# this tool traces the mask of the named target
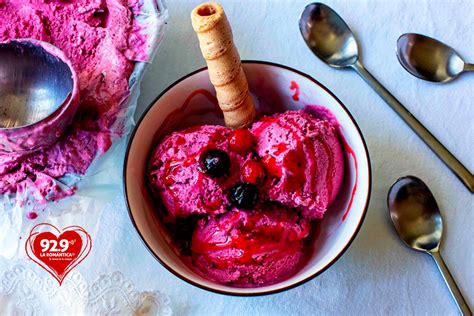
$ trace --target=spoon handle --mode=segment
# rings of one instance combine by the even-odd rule
[[[464,65],[464,69],[462,70],[467,71],[474,71],[474,64],[465,63],[467,64]]]
[[[435,261],[442,276],[452,295],[455,300],[458,307],[462,315],[471,316],[473,315],[470,309],[455,281],[453,277],[449,271],[439,251],[434,252],[430,252],[431,256]]]
[[[388,90],[374,77],[366,69],[359,61],[358,61],[351,66],[379,95],[407,124],[449,168],[463,183],[468,188],[471,193],[474,193],[474,176],[449,150],[432,135],[430,131],[422,125]]]

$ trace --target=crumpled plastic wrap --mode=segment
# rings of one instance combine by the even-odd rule
[[[134,124],[133,117],[140,92],[140,82],[147,67],[147,61],[137,61],[133,73],[129,79],[130,93],[123,111],[117,115],[116,126],[112,126],[112,131],[121,129],[123,132],[120,137],[116,138],[111,148],[105,153],[95,158],[85,175],[69,174],[60,179],[58,185],[65,185],[65,190],[73,186],[77,187],[74,195],[61,199],[56,202],[49,202],[39,206],[23,202],[27,199],[17,195],[33,193],[28,190],[18,192],[16,196],[3,195],[0,199],[0,256],[10,259],[24,257],[24,242],[33,226],[39,223],[46,222],[54,225],[60,229],[70,225],[78,225],[83,227],[94,239],[103,209],[112,203],[116,199],[122,197],[122,174],[123,162],[128,136]],[[148,62],[153,60],[165,31],[168,13],[163,0],[143,0],[140,12],[135,18],[141,28],[141,32],[146,34]],[[34,219],[28,219],[27,214],[33,210],[39,216]]]

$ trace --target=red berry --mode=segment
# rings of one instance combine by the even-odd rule
[[[253,136],[248,130],[244,129],[238,129],[234,131],[233,132],[229,144],[230,144],[230,148],[232,151],[244,154],[250,151],[252,148],[254,144],[254,138]]]
[[[247,183],[254,184],[258,184],[262,182],[264,180],[265,176],[265,170],[261,163],[253,160],[247,160],[249,161],[245,162],[242,168],[242,180]]]

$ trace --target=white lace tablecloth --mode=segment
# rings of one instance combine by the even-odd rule
[[[389,186],[400,176],[412,174],[424,179],[436,196],[445,220],[445,235],[442,247],[444,258],[470,305],[474,305],[474,197],[422,142],[354,72],[330,69],[313,56],[300,37],[297,22],[300,12],[309,1],[261,0],[257,1],[221,0],[233,26],[235,40],[243,59],[259,59],[285,64],[310,74],[334,92],[351,111],[361,128],[369,147],[373,171],[373,189],[369,211],[360,233],[346,254],[327,271],[315,279],[293,290],[265,297],[245,298],[229,297],[203,291],[180,280],[163,268],[146,249],[131,224],[121,195],[116,196],[113,203],[104,209],[91,254],[67,278],[60,290],[46,272],[29,261],[0,259],[0,306],[9,306],[5,313],[35,312],[49,316],[53,310],[58,314],[123,314],[138,313],[189,315],[303,315],[328,314],[385,315],[390,314],[457,315],[457,309],[434,263],[428,256],[409,250],[396,237],[389,221],[386,205],[386,196]],[[359,38],[364,64],[383,83],[472,171],[474,167],[474,100],[473,96],[474,76],[468,73],[450,84],[442,85],[425,82],[411,76],[399,65],[395,53],[396,39],[404,32],[416,32],[433,36],[455,47],[462,56],[474,63],[474,1],[408,1],[385,1],[340,0],[325,2],[339,12]],[[199,1],[169,0],[168,5],[170,17],[170,27],[158,54],[143,81],[137,116],[167,86],[182,76],[204,65],[189,18],[190,11]]]

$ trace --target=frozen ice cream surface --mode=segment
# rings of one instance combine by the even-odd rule
[[[16,192],[20,190],[31,190],[43,200],[55,200],[65,195],[72,194],[74,190],[61,191],[56,181],[67,173],[84,174],[94,158],[99,154],[107,151],[115,137],[120,136],[123,122],[116,121],[125,110],[124,102],[129,94],[128,80],[134,68],[134,60],[146,59],[144,43],[140,38],[140,30],[133,18],[135,13],[131,10],[139,10],[137,0],[82,0],[60,1],[28,0],[18,1],[2,0],[0,4],[0,41],[17,38],[32,38],[48,42],[60,48],[71,61],[79,79],[80,95],[80,106],[73,123],[53,146],[25,156],[10,154],[0,154],[0,194]],[[48,180],[39,182],[39,178]]]
[[[249,150],[237,151],[229,141],[234,133],[231,129],[220,126],[199,126],[172,133],[163,140],[153,153],[150,162],[148,179],[152,190],[161,200],[169,214],[171,220],[176,217],[184,217],[194,214],[215,214],[225,212],[230,204],[227,192],[240,178],[240,170],[245,161],[250,160],[252,154]],[[219,149],[225,151],[230,157],[230,168],[227,176],[218,178],[210,177],[200,170],[200,160],[202,153],[210,149]]]
[[[276,205],[268,205],[260,206],[253,211],[233,210],[218,216],[213,216],[199,221],[192,237],[191,248],[192,260],[198,269],[217,282],[226,283],[232,283],[243,286],[268,284],[277,282],[294,271],[302,257],[302,240],[308,236],[310,229],[309,221],[299,217],[297,213]]]
[[[287,206],[299,208],[305,217],[314,219],[321,218],[338,193],[343,178],[344,166],[342,151],[335,126],[328,121],[317,119],[307,112],[301,111],[289,111],[281,114],[263,118],[252,126],[251,131],[254,135],[256,140],[256,150],[267,169],[267,176],[263,190],[266,194],[268,200],[277,201]]]
[[[322,119],[303,110],[298,110],[265,117],[254,123],[250,129],[233,130],[220,126],[198,126],[175,132],[163,138],[152,154],[147,175],[150,187],[157,200],[164,206],[163,219],[168,225],[181,252],[198,272],[214,281],[237,286],[260,286],[280,281],[295,272],[304,254],[303,242],[309,236],[311,220],[322,218],[339,191],[344,173],[343,155],[335,122]]]

